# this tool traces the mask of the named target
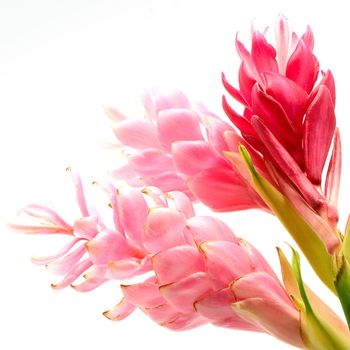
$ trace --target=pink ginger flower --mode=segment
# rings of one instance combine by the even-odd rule
[[[239,90],[230,84],[222,74],[223,83],[228,93],[244,107],[242,115],[234,110],[223,96],[223,107],[227,115],[240,131],[244,140],[260,153],[276,176],[279,189],[294,203],[297,208],[309,206],[311,210],[318,213],[332,229],[333,234],[327,237],[325,243],[331,252],[340,244],[336,229],[338,218],[337,201],[339,188],[341,164],[341,151],[340,138],[336,123],[334,108],[336,99],[334,79],[330,71],[320,73],[318,60],[313,53],[314,41],[313,33],[309,27],[300,38],[294,32],[290,35],[287,20],[281,15],[276,26],[276,48],[269,44],[264,34],[254,29],[252,36],[252,43],[250,53],[236,36],[236,48],[241,59],[239,74]],[[333,139],[333,149],[328,168],[324,185],[322,185],[322,174]]]
[[[155,186],[166,192],[175,190],[184,192],[193,200],[198,199],[213,209],[219,211],[228,211],[252,208],[260,208],[267,209],[264,203],[245,179],[227,161],[222,152],[230,149],[224,136],[224,132],[231,134],[230,143],[239,141],[244,142],[231,126],[206,109],[202,104],[190,102],[186,96],[178,90],[168,91],[155,89],[146,91],[143,97],[143,102],[145,113],[145,119],[135,119],[127,118],[119,112],[110,108],[105,110],[114,123],[113,128],[115,135],[121,144],[125,147],[127,155],[127,164],[111,172],[116,179],[126,180],[132,186]],[[261,171],[267,173],[264,164],[260,162]],[[233,150],[237,153],[237,147]]]
[[[246,241],[236,237],[230,228],[220,220],[212,217],[195,215],[190,199],[180,192],[164,193],[156,188],[145,188],[142,192],[132,188],[115,189],[110,185],[104,186],[110,196],[110,213],[113,218],[113,228],[106,226],[97,211],[87,205],[80,177],[72,172],[76,188],[77,199],[82,215],[72,225],[67,223],[52,208],[36,205],[24,207],[23,212],[36,220],[34,224],[15,224],[11,226],[20,232],[46,234],[61,234],[70,236],[70,242],[56,254],[50,257],[33,259],[36,264],[46,264],[50,271],[64,276],[61,282],[52,286],[57,289],[72,285],[74,289],[83,292],[90,291],[110,279],[131,280],[137,276],[145,278],[142,282],[120,285],[124,296],[120,303],[103,314],[111,320],[121,320],[139,308],[155,322],[171,330],[187,330],[207,323],[226,328],[265,332],[293,345],[302,346],[300,331],[299,313],[271,268],[258,251]],[[82,274],[86,281],[76,283]]]

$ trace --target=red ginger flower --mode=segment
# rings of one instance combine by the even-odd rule
[[[294,32],[290,35],[286,19],[281,15],[276,27],[276,48],[267,42],[265,35],[257,31],[253,31],[251,49],[250,53],[236,37],[236,48],[241,59],[239,75],[239,90],[229,84],[222,74],[223,84],[230,95],[245,107],[242,116],[234,110],[223,96],[223,106],[226,113],[233,123],[240,131],[246,142],[256,149],[273,168],[280,190],[296,205],[303,200],[324,219],[328,222],[335,232],[338,219],[337,202],[340,174],[341,160],[340,139],[336,124],[334,109],[335,105],[335,87],[331,71],[323,72],[321,78],[316,85],[319,74],[319,63],[313,52],[314,38],[310,27],[299,39]],[[322,175],[333,138],[335,140],[324,187],[321,185]],[[303,199],[295,200],[295,196],[288,196],[293,190],[290,185],[299,192]],[[334,241],[327,244],[331,251],[340,242],[333,234]]]

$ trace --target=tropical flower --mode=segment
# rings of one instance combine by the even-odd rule
[[[51,272],[64,276],[62,281],[53,285],[56,290],[71,285],[75,289],[82,292],[90,291],[110,279],[131,280],[137,276],[145,278],[142,282],[120,285],[124,298],[112,309],[103,313],[110,319],[117,320],[125,318],[138,307],[153,320],[164,327],[175,330],[183,330],[209,323],[222,327],[268,333],[293,345],[301,346],[299,313],[273,271],[261,254],[249,243],[237,237],[225,223],[214,217],[195,215],[190,199],[180,191],[165,193],[154,187],[144,188],[142,192],[133,188],[114,189],[110,184],[102,185],[110,196],[110,212],[114,226],[110,229],[96,209],[87,205],[81,179],[77,173],[71,172],[76,188],[77,201],[82,215],[71,226],[53,208],[32,204],[21,210],[35,222],[27,224],[16,223],[11,226],[18,231],[34,234],[62,234],[70,237],[69,243],[53,256],[33,259],[34,263],[46,265]],[[77,283],[81,276],[86,280]]]
[[[146,91],[142,99],[145,111],[145,119],[134,119],[128,118],[114,109],[106,108],[107,113],[113,121],[113,130],[119,142],[123,145],[127,160],[127,164],[114,170],[112,174],[116,179],[126,180],[128,184],[135,186],[155,186],[166,192],[171,191],[182,191],[193,200],[198,199],[213,209],[219,211],[228,211],[252,208],[260,208],[267,209],[264,203],[245,179],[231,166],[221,152],[230,150],[224,137],[225,131],[231,135],[229,144],[244,142],[229,124],[219,118],[200,103],[193,103],[181,92],[177,90],[167,91],[159,89],[151,89]],[[264,164],[260,162],[261,171],[267,173]],[[237,153],[237,146],[233,149]]]
[[[306,202],[309,207],[326,221],[333,231],[333,235],[325,243],[331,252],[340,244],[336,229],[338,218],[337,201],[339,186],[341,162],[340,137],[336,126],[335,111],[335,87],[331,71],[321,72],[321,77],[317,83],[320,73],[318,60],[313,53],[314,37],[310,28],[299,38],[294,32],[290,35],[287,20],[281,15],[276,26],[276,48],[268,43],[265,35],[254,29],[252,36],[252,44],[249,52],[236,36],[236,48],[241,60],[239,75],[239,89],[229,84],[224,74],[222,76],[223,83],[228,93],[243,106],[243,114],[236,112],[223,96],[223,106],[226,113],[233,123],[240,131],[244,140],[262,155],[275,179],[273,184],[292,201],[301,212],[300,203]],[[322,183],[322,174],[333,139],[333,148],[324,185]]]

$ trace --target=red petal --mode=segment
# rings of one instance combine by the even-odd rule
[[[254,116],[252,119],[252,124],[262,140],[269,152],[275,165],[280,168],[299,190],[310,205],[314,208],[319,208],[320,204],[324,202],[324,200],[321,195],[312,184],[302,171],[299,166],[288,152],[279,142],[270,131],[258,117]]]
[[[268,127],[274,135],[288,150],[292,148],[297,148],[298,144],[298,137],[293,129],[292,123],[289,119],[279,102],[269,95],[263,92],[257,84],[254,87],[252,92],[253,114],[259,116],[264,122]]]
[[[247,105],[247,103],[240,91],[228,83],[228,82],[223,72],[222,71],[221,76],[223,85],[227,92],[237,101],[244,105]]]
[[[333,145],[333,149],[327,173],[325,184],[325,194],[328,201],[329,205],[333,210],[333,213],[330,213],[330,209],[328,214],[329,218],[333,223],[338,221],[338,212],[337,208],[338,204],[338,196],[340,183],[342,158],[341,151],[341,144],[339,130],[340,129],[336,128],[334,138]]]
[[[318,186],[321,182],[321,178],[324,165],[327,157],[334,133],[336,121],[335,119],[334,106],[329,91],[325,86],[321,86],[315,98],[306,113],[304,124],[304,136],[303,140],[304,148],[305,165],[308,178]]]
[[[303,39],[300,39],[293,53],[289,59],[286,70],[286,76],[295,82],[308,93],[310,93],[315,83],[318,76],[319,70],[319,64],[316,58],[310,49],[305,43]]]
[[[251,126],[249,122],[235,111],[234,110],[228,103],[224,95],[222,98],[222,105],[225,112],[235,126],[243,133],[255,136],[256,134],[254,130]]]
[[[263,34],[257,31],[254,31],[252,39],[252,46],[251,55],[259,73],[267,72],[278,72],[278,68],[276,58],[276,52],[274,48],[269,44]]]
[[[293,81],[279,74],[269,73],[265,73],[264,76],[266,85],[265,86],[267,94],[271,96],[277,101],[279,102],[298,134],[301,135],[302,121],[307,108],[308,100],[308,95],[305,90],[300,87]]]

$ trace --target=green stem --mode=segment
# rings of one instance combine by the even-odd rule
[[[350,329],[350,268],[349,264],[347,260],[343,259],[342,264],[338,272],[336,279],[334,283],[340,302],[342,306],[345,317],[346,318],[349,329]]]

